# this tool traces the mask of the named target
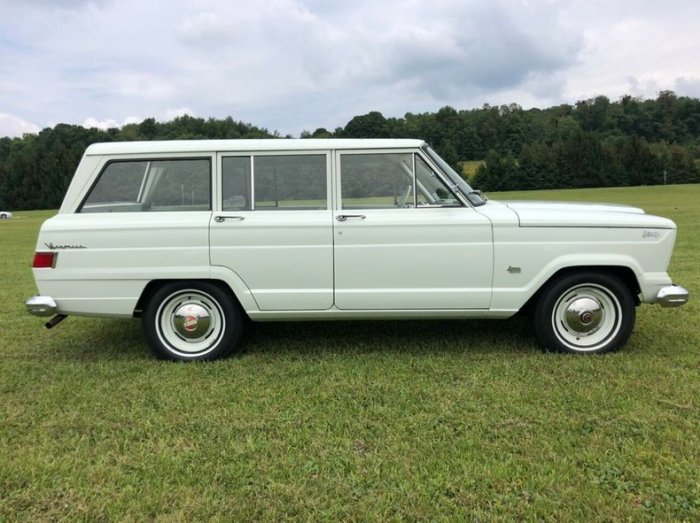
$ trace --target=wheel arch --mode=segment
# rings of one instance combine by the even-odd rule
[[[216,285],[229,295],[234,304],[241,310],[245,317],[248,317],[248,314],[233,290],[226,282],[216,279],[203,279],[199,278],[189,279],[173,278],[175,279],[157,279],[149,281],[143,290],[135,306],[133,314],[134,318],[140,318],[146,305],[157,290],[167,284],[177,282],[200,282],[204,281]]]
[[[534,293],[521,308],[519,312],[531,312],[544,291],[547,287],[557,280],[568,275],[583,272],[594,272],[612,275],[620,279],[630,291],[636,305],[641,303],[639,296],[641,289],[636,275],[633,269],[627,266],[617,265],[581,265],[579,266],[570,266],[559,269],[543,282]]]

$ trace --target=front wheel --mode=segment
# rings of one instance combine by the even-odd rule
[[[146,339],[154,355],[159,358],[177,361],[199,361],[216,359],[228,356],[234,352],[242,331],[242,322],[240,309],[231,296],[215,284],[208,282],[172,282],[164,285],[157,290],[149,300],[142,316],[142,322]]]
[[[568,353],[598,354],[617,350],[627,342],[634,326],[636,313],[634,299],[628,287],[617,277],[611,274],[591,272],[583,272],[563,276],[549,283],[540,296],[535,309],[535,332],[537,340],[545,349]]]

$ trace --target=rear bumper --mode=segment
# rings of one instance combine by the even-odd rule
[[[26,301],[27,310],[30,314],[42,317],[56,315],[57,307],[56,302],[50,296],[34,296]]]
[[[654,302],[664,307],[678,307],[687,303],[689,296],[689,291],[681,286],[675,284],[662,287],[658,292]]]

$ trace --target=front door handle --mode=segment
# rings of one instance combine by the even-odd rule
[[[352,215],[348,214],[348,215],[343,214],[341,215],[337,215],[336,218],[337,221],[344,222],[348,220],[349,219],[357,219],[362,220],[366,219],[366,215]]]
[[[226,220],[233,220],[242,221],[246,218],[242,216],[215,216],[214,219],[215,222],[220,223],[224,222]]]

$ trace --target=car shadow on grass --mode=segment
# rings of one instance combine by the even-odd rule
[[[469,352],[474,354],[513,353],[539,353],[526,318],[518,316],[507,320],[498,321],[482,320],[430,320],[293,322],[253,323],[242,341],[243,355],[268,354],[289,352],[301,355],[316,355],[326,353],[385,353],[398,352],[418,355],[423,354],[440,354]]]
[[[249,323],[240,343],[242,351],[240,357],[257,356],[271,357],[288,354],[305,357],[334,354],[401,353],[416,355],[431,355],[467,353],[474,355],[483,354],[539,354],[527,318],[518,316],[507,320],[440,320],[287,322]],[[71,318],[72,322],[70,330],[63,325],[45,334],[46,345],[41,357],[59,361],[96,361],[153,360],[138,321],[85,318]]]
[[[125,319],[112,319],[77,317],[69,317],[65,322],[49,331],[45,331],[39,335],[43,346],[41,356],[47,359],[55,361],[81,361],[90,362],[101,361],[148,360],[152,357],[142,333],[140,321]]]

